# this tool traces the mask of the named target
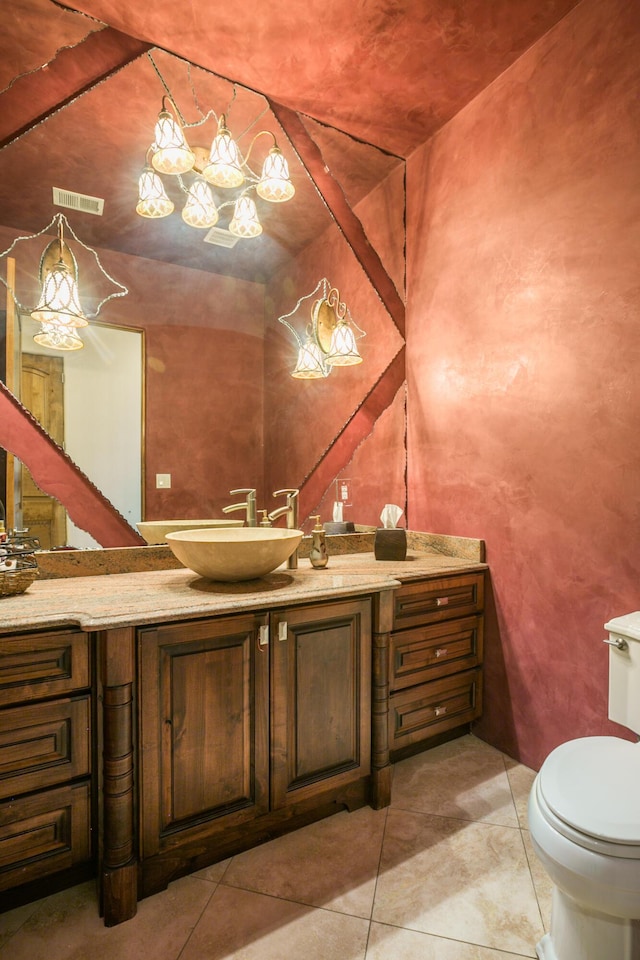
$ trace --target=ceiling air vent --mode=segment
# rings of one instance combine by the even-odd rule
[[[59,188],[53,187],[53,201],[54,205],[60,206],[71,209],[100,216],[103,216],[104,199],[65,190]]]
[[[219,228],[215,226],[208,231],[204,238],[204,242],[228,248],[234,247],[239,238],[230,233],[228,230]]]

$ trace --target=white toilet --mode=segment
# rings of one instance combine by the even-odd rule
[[[551,752],[537,775],[529,798],[528,817],[533,846],[554,884],[550,932],[535,947],[539,960],[640,960],[640,744],[605,735],[568,741]],[[609,718],[640,734],[640,611],[610,621],[604,626],[609,633]]]

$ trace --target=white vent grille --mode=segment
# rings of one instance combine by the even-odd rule
[[[215,226],[208,231],[204,238],[204,242],[228,248],[234,247],[239,238],[230,233],[228,230],[219,228]]]
[[[53,186],[53,201],[54,205],[60,206],[71,209],[100,216],[103,216],[104,199],[61,189]]]

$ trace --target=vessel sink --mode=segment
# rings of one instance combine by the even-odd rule
[[[303,536],[303,531],[278,528],[235,527],[226,529],[200,529],[168,533],[166,539],[175,556],[188,568],[206,579],[232,582],[259,578],[272,571],[291,556],[298,546]]]
[[[164,544],[167,533],[196,529],[223,527],[241,527],[245,521],[238,519],[211,519],[191,520],[176,519],[172,520],[144,521],[137,523],[138,530],[149,545]]]

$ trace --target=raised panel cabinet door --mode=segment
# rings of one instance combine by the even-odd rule
[[[369,599],[274,611],[271,618],[272,677],[271,684],[272,761],[271,774],[271,803],[274,810],[320,794],[325,790],[349,783],[371,773],[371,604]]]
[[[170,848],[178,835],[184,840],[187,834],[210,830],[212,821],[220,821],[220,828],[244,822],[268,810],[268,643],[260,628],[266,626],[266,616],[250,615],[160,626],[139,631],[141,722],[140,736],[142,772],[140,817],[143,859]]]

